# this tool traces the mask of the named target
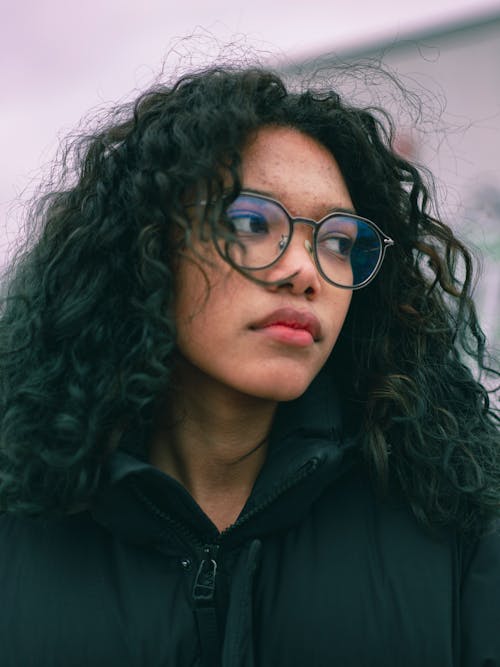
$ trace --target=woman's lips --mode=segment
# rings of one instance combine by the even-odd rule
[[[277,341],[301,347],[309,346],[321,338],[321,329],[319,321],[310,311],[298,310],[291,308],[281,308],[274,311],[259,321],[251,325],[251,329],[257,332],[264,334]]]
[[[314,340],[312,336],[307,330],[300,328],[296,329],[287,325],[275,324],[254,330],[257,332],[267,336],[279,342],[300,347],[305,347],[314,343]]]

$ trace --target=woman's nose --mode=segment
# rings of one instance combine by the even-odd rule
[[[295,226],[292,237],[284,253],[274,265],[268,269],[266,280],[274,282],[279,281],[278,287],[286,286],[294,293],[300,294],[305,293],[309,295],[318,293],[321,288],[321,278],[315,262],[312,243],[312,232],[307,225]]]

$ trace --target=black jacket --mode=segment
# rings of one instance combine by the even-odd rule
[[[337,416],[331,412],[329,390],[316,384],[301,400],[281,407],[274,426],[269,457],[237,523],[221,535],[180,484],[146,463],[118,451],[111,461],[109,479],[92,509],[59,519],[26,519],[4,514],[0,520],[0,667],[213,667],[361,667],[368,666],[399,667],[500,667],[500,535],[493,532],[476,543],[466,543],[452,529],[431,533],[419,526],[404,501],[378,496],[358,459],[356,442],[340,440]]]

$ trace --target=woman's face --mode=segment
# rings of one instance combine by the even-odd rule
[[[312,234],[310,227],[300,224],[295,226],[292,240],[285,253],[275,265],[258,273],[262,280],[275,281],[292,276],[285,284],[264,286],[254,283],[230,267],[209,243],[199,243],[196,250],[211,262],[201,264],[210,284],[208,295],[206,281],[196,263],[184,257],[180,259],[177,276],[177,295],[175,311],[178,347],[183,359],[180,370],[192,382],[211,391],[220,388],[267,400],[282,401],[294,399],[303,393],[326,361],[342,328],[351,301],[351,291],[338,288],[326,282],[319,274],[305,244]],[[242,187],[268,195],[283,203],[292,215],[318,220],[334,208],[353,209],[348,190],[336,161],[329,151],[311,137],[291,128],[269,126],[260,129],[242,152]]]

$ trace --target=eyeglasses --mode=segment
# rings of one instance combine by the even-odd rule
[[[305,224],[313,228],[312,243],[306,239],[305,246],[313,257],[319,273],[328,282],[340,288],[355,290],[364,287],[374,279],[382,264],[387,248],[395,242],[383,233],[377,225],[369,220],[351,213],[334,211],[318,221],[307,218],[293,217],[279,201],[267,196],[244,191],[227,207],[225,221],[230,236],[217,239],[218,249],[222,256],[244,271],[256,271],[269,268],[283,256],[291,241],[295,224]]]

